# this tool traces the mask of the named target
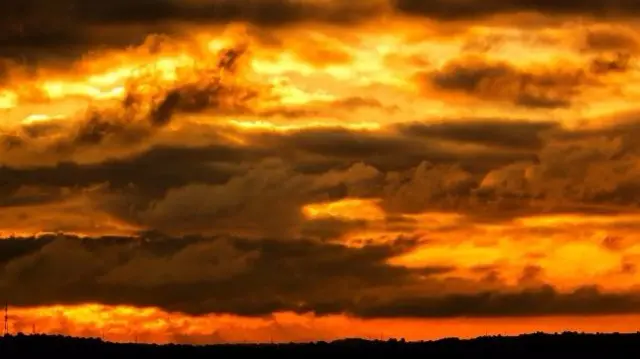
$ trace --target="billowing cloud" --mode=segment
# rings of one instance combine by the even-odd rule
[[[419,81],[440,91],[465,94],[482,100],[493,101],[504,101],[519,106],[531,108],[560,108],[570,106],[573,98],[580,94],[581,88],[591,82],[584,71],[576,69],[543,70],[539,72],[531,72],[513,67],[505,63],[495,62],[497,63],[488,62],[478,59],[465,59],[448,63],[440,70],[433,73],[419,76]]]
[[[272,240],[266,241],[253,241],[219,238],[205,239],[193,238],[156,240],[123,238],[108,239],[44,238],[32,243],[32,250],[26,254],[21,248],[22,240],[3,242],[17,256],[5,259],[2,283],[4,288],[12,292],[12,302],[16,305],[33,305],[57,302],[73,303],[95,301],[116,304],[149,305],[190,313],[224,312],[248,315],[266,315],[275,310],[314,311],[313,305],[324,300],[318,296],[327,285],[337,286],[335,294],[342,297],[353,295],[355,290],[380,290],[396,281],[407,281],[413,276],[408,269],[390,267],[383,262],[386,258],[411,248],[413,242],[401,242],[388,246],[372,246],[361,249],[349,249],[339,245]],[[28,294],[39,286],[41,295],[36,297]],[[46,287],[40,285],[41,276],[46,276]],[[368,276],[372,273],[378,273],[373,283]],[[64,298],[58,296],[61,290],[66,293]],[[285,272],[296,273],[292,278]]]
[[[229,238],[193,238],[159,240],[118,238],[86,239],[51,237],[31,241],[27,247],[24,239],[7,241],[3,245],[13,254],[4,259],[4,270],[0,279],[3,289],[11,292],[13,305],[45,305],[50,303],[67,304],[96,301],[111,304],[150,306],[192,314],[212,312],[253,316],[261,316],[280,311],[313,312],[322,315],[347,313],[364,317],[418,317],[574,315],[637,313],[639,300],[636,294],[607,294],[593,288],[582,288],[569,293],[559,293],[551,287],[502,292],[493,290],[474,294],[454,289],[443,292],[443,288],[456,286],[436,278],[452,269],[439,267],[410,269],[385,264],[386,259],[412,249],[417,243],[411,240],[400,240],[388,245],[373,245],[350,249],[339,245],[271,240],[258,242]],[[323,293],[327,287],[332,288],[332,297],[325,297]],[[482,283],[472,285],[482,291]],[[38,295],[29,294],[37,288]]]
[[[242,234],[297,235],[306,221],[301,210],[305,205],[348,198],[380,198],[385,208],[395,215],[433,210],[459,211],[463,213],[475,213],[479,207],[488,215],[516,217],[537,211],[542,207],[554,212],[589,210],[588,206],[602,206],[602,211],[632,204],[637,195],[636,147],[632,141],[635,125],[619,125],[592,131],[568,131],[548,122],[524,122],[496,120],[474,120],[445,123],[409,123],[383,135],[351,130],[304,130],[281,134],[259,133],[247,136],[252,145],[220,145],[201,147],[153,147],[138,154],[91,163],[71,162],[26,168],[6,167],[1,169],[6,206],[63,200],[71,191],[94,188],[90,197],[97,205],[127,221],[152,228],[183,233],[206,233],[211,230],[222,231],[247,230]],[[520,207],[518,211],[501,213],[503,205]],[[279,216],[268,215],[275,210]]]

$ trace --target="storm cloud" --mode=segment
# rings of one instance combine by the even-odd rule
[[[24,168],[8,166],[0,168],[1,188],[5,196],[2,205],[6,207],[29,203],[53,203],[81,189],[98,188],[91,197],[99,206],[125,220],[152,228],[185,233],[201,233],[213,228],[228,230],[253,227],[258,233],[285,235],[305,221],[300,211],[306,204],[350,198],[378,198],[391,216],[433,210],[458,211],[472,215],[482,208],[484,215],[516,217],[539,210],[533,199],[551,211],[579,210],[595,205],[631,205],[640,194],[637,190],[638,171],[634,164],[639,152],[632,139],[636,126],[632,123],[588,132],[564,130],[553,124],[494,120],[424,124],[416,122],[400,126],[395,134],[379,135],[349,130],[305,130],[279,135],[260,133],[250,135],[251,146],[227,144],[189,147],[171,146],[155,146],[136,154],[86,164],[71,162]],[[459,144],[479,146],[468,152],[446,145],[452,141]],[[506,213],[504,206],[518,206],[519,210]],[[279,216],[272,217],[267,214],[277,207]],[[303,231],[315,231],[310,226]],[[34,192],[24,188],[41,189]]]
[[[49,236],[31,240],[21,239],[4,241],[0,288],[11,293],[12,304],[22,306],[92,302],[159,307],[166,310],[192,314],[223,313],[251,316],[264,316],[278,311],[309,312],[324,315],[345,313],[368,318],[397,317],[487,317],[553,315],[583,315],[636,313],[640,310],[637,293],[609,294],[600,292],[597,288],[584,288],[568,293],[561,293],[549,286],[512,292],[489,291],[473,294],[440,292],[448,283],[434,276],[446,274],[451,269],[438,267],[413,269],[392,266],[384,262],[390,257],[407,252],[420,243],[402,238],[388,245],[369,245],[362,248],[346,248],[340,245],[301,241],[264,240],[257,241],[234,238],[202,238],[196,237],[156,239],[142,238],[107,238],[85,239]],[[333,294],[330,299],[322,294],[330,287]]]

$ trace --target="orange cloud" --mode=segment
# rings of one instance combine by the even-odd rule
[[[0,289],[13,293],[13,329],[101,336],[116,340],[175,341],[311,340],[355,336],[400,336],[412,339],[543,330],[628,330],[638,311],[638,202],[640,198],[640,122],[638,118],[638,27],[621,16],[639,11],[628,3],[607,10],[619,17],[600,17],[601,6],[590,0],[579,6],[507,4],[488,7],[472,0],[456,6],[412,1],[297,2],[277,1],[176,4],[161,0],[155,12],[116,0],[109,11],[101,5],[72,6],[76,0],[67,0],[36,4],[30,13],[5,12],[0,41],[0,212]]]

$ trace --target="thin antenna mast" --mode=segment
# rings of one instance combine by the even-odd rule
[[[5,302],[5,307],[4,326],[4,336],[10,335],[9,334],[9,323],[8,306],[8,302]]]

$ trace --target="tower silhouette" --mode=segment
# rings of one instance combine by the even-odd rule
[[[10,335],[9,334],[9,323],[8,306],[8,302],[6,302],[5,305],[4,325],[4,336]]]

